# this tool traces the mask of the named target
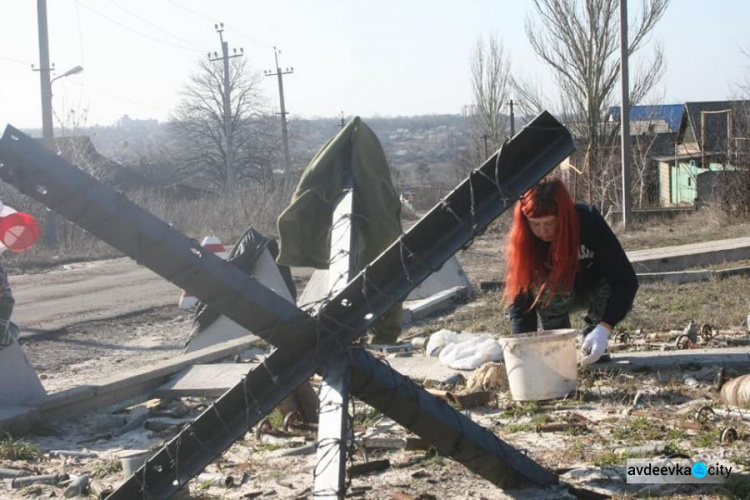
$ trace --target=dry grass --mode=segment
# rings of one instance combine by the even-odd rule
[[[699,283],[691,283],[678,285],[665,283],[642,285],[638,292],[633,309],[621,325],[623,329],[633,330],[637,329],[656,330],[682,329],[691,319],[700,324],[707,323],[716,328],[740,327],[744,325],[750,308],[750,280],[741,275],[724,279],[717,279]]]
[[[646,222],[635,223],[626,232],[615,226],[614,229],[626,251],[665,246],[669,246],[732,238],[750,236],[750,219],[743,219],[729,216],[720,210],[707,208],[693,213],[680,215],[672,219],[665,219]]]
[[[10,434],[6,433],[4,437],[0,441],[0,460],[9,460],[13,461],[17,460],[36,461],[43,459],[43,454],[36,445],[31,444],[23,439],[16,439]]]
[[[724,279],[717,279],[705,282],[684,284],[658,283],[641,285],[630,313],[617,327],[617,331],[624,330],[632,332],[636,330],[655,331],[682,330],[691,319],[699,324],[708,323],[715,329],[743,328],[750,309],[750,280],[743,276],[735,276]],[[498,292],[480,293],[474,301],[458,306],[454,313],[437,322],[428,320],[423,324],[416,324],[404,333],[405,338],[432,333],[443,328],[459,331],[474,332],[488,332],[502,336],[510,334],[508,320]],[[570,315],[573,328],[582,328],[585,310]]]
[[[288,203],[277,192],[253,188],[224,195],[192,200],[174,200],[161,195],[156,191],[139,191],[128,194],[130,200],[187,235],[198,240],[208,235],[216,235],[227,245],[232,244],[251,226],[267,235],[274,235],[276,231],[276,219]],[[122,256],[118,251],[67,221],[59,220],[60,248],[55,253],[40,243],[23,254],[6,253],[3,257],[3,264],[13,272],[27,272],[57,264]],[[45,213],[38,203],[6,192],[9,187],[0,190],[1,200],[18,210],[28,211],[36,216],[40,222],[44,220]]]

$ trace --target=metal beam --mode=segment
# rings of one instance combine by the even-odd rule
[[[319,412],[316,463],[314,474],[313,497],[327,500],[344,499],[346,491],[346,480],[345,475],[348,446],[351,442],[348,408],[351,390],[351,367],[348,358],[344,356],[326,367],[319,393]],[[354,206],[354,192],[353,179],[350,171],[343,194],[334,211],[330,233],[330,255],[328,296],[333,296],[342,289],[350,281],[355,269],[356,251],[353,222]]]
[[[354,351],[349,343],[398,301],[513,204],[516,199],[574,150],[571,136],[551,115],[543,112],[392,245],[311,318],[209,252],[201,252],[199,245],[57,157],[42,150],[35,142],[10,126],[0,142],[0,177],[204,301],[248,329],[281,348],[164,447],[118,489],[113,498],[165,498],[201,470],[315,371],[321,373],[335,360],[349,354],[353,365],[354,394],[436,445],[437,449],[465,463],[470,469],[504,488],[522,483],[551,484],[556,477],[461,414],[424,392],[421,388],[360,349]]]

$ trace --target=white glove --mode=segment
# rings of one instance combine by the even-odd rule
[[[582,345],[582,349],[585,355],[581,360],[580,365],[585,366],[591,364],[597,361],[605,351],[608,345],[609,335],[610,332],[603,325],[597,325],[585,338]]]

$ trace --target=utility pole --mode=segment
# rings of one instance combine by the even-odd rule
[[[47,13],[46,0],[37,0],[40,65],[38,69],[40,74],[41,92],[43,144],[48,150],[55,152],[55,146],[52,115],[52,98],[50,74],[52,69],[50,65],[48,33]],[[43,242],[48,248],[56,250],[59,246],[58,226],[56,213],[51,210],[46,210],[43,235]]]
[[[484,147],[485,159],[489,157],[488,150],[488,139],[491,137],[486,133],[480,137],[483,139],[484,143]]]
[[[630,170],[630,140],[629,113],[630,109],[629,96],[628,57],[627,10],[627,0],[620,0],[620,61],[621,83],[621,153],[622,175],[622,227],[626,228],[631,216],[631,193]]]
[[[343,128],[345,126],[344,115],[343,111],[341,111],[340,114],[340,118],[339,125],[338,123],[339,128]]]
[[[283,75],[293,73],[292,67],[282,69],[279,67],[278,56],[281,52],[274,46],[274,50],[276,70],[265,70],[265,76],[277,76],[278,81],[280,105],[281,124],[285,166],[285,170],[284,193],[286,193],[286,188],[290,180],[291,174],[291,163],[289,150],[288,135],[284,94],[283,81]]]
[[[235,187],[235,174],[234,139],[233,120],[231,106],[231,91],[229,67],[229,58],[240,57],[244,54],[244,50],[240,47],[239,52],[234,48],[234,54],[230,55],[229,52],[228,42],[224,41],[222,35],[224,28],[223,23],[215,24],[215,28],[220,37],[222,52],[222,56],[218,58],[218,54],[214,52],[214,58],[209,52],[209,59],[211,62],[223,60],[223,125],[226,143],[225,160],[226,175],[225,182],[225,192]]]
[[[515,134],[515,130],[514,109],[514,102],[512,99],[509,101],[510,113],[510,137],[512,138]]]

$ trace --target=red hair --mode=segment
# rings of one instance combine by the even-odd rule
[[[568,292],[573,286],[578,265],[579,241],[579,219],[574,203],[562,181],[555,177],[547,177],[525,193],[515,207],[513,224],[509,234],[507,253],[507,270],[503,298],[511,303],[522,293],[532,293],[539,288],[532,306],[537,303],[545,290],[552,292]],[[535,236],[530,229],[528,218],[537,218],[556,215],[556,226],[553,240],[549,245]]]

